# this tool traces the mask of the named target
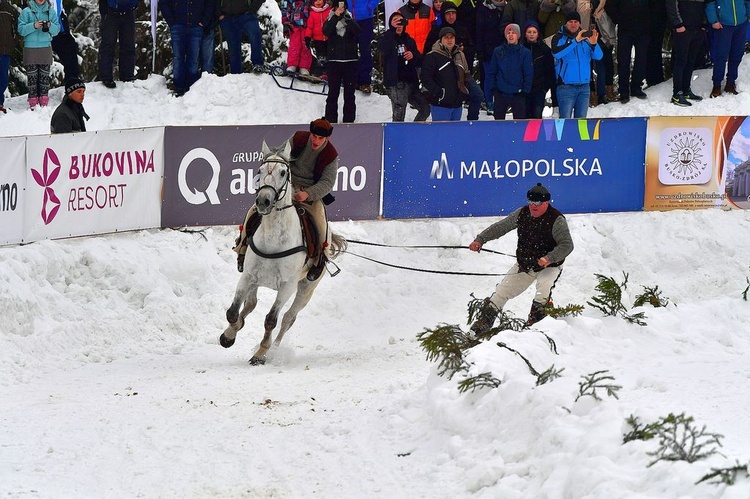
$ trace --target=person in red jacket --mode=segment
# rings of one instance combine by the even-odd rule
[[[322,68],[320,74],[316,74],[317,70],[312,72],[323,79],[327,79],[327,75],[325,70],[327,59],[327,44],[328,38],[323,32],[323,25],[330,15],[331,9],[331,5],[324,0],[313,0],[310,5],[304,41],[307,47],[313,50],[319,67]]]

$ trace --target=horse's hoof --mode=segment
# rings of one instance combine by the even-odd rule
[[[219,339],[220,341],[220,345],[225,348],[229,348],[234,345],[236,338],[234,339],[229,339],[222,333]]]
[[[264,365],[265,363],[266,362],[264,358],[259,358],[254,356],[249,360],[249,364],[253,366]]]
[[[239,319],[239,315],[237,312],[233,312],[232,309],[228,309],[226,313],[226,317],[227,321],[231,324],[235,324],[238,320]]]

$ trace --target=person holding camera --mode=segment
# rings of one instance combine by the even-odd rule
[[[45,107],[49,104],[50,70],[53,59],[51,43],[53,37],[59,33],[60,29],[58,18],[48,0],[31,0],[28,5],[21,13],[18,20],[18,32],[24,39],[23,62],[27,72],[29,94],[28,99],[29,108],[33,110],[38,105]]]
[[[555,62],[555,67],[557,79],[557,96],[560,118],[586,118],[590,99],[591,60],[599,60],[603,57],[603,53],[598,43],[598,33],[596,29],[586,30],[581,30],[581,17],[578,11],[568,13],[566,23],[552,39],[551,47]]]
[[[392,105],[392,122],[403,122],[409,103],[417,109],[417,114],[413,121],[425,121],[430,114],[430,107],[429,103],[419,90],[420,83],[417,69],[421,66],[422,58],[413,39],[404,29],[408,22],[399,11],[394,11],[389,18],[389,28],[383,35],[378,44],[378,49],[382,57],[383,71],[383,82]]]
[[[338,100],[343,86],[343,123],[354,123],[356,116],[356,109],[355,92],[359,63],[359,54],[358,43],[360,27],[352,17],[348,9],[348,4],[346,0],[337,2],[323,26],[323,32],[328,39],[328,45],[327,70],[329,86],[325,109],[325,119],[334,124],[338,121]]]

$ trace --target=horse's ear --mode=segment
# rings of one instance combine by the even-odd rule
[[[285,158],[290,159],[291,155],[292,144],[290,139],[285,142],[283,152],[283,157]]]
[[[262,143],[262,153],[264,159],[270,155],[270,149],[265,140],[265,138]]]

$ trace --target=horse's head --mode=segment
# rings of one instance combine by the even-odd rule
[[[256,199],[255,203],[257,212],[261,215],[267,215],[274,209],[276,205],[292,194],[289,188],[291,177],[289,162],[292,147],[288,141],[276,148],[270,148],[264,140],[262,145],[263,161],[259,167]]]

